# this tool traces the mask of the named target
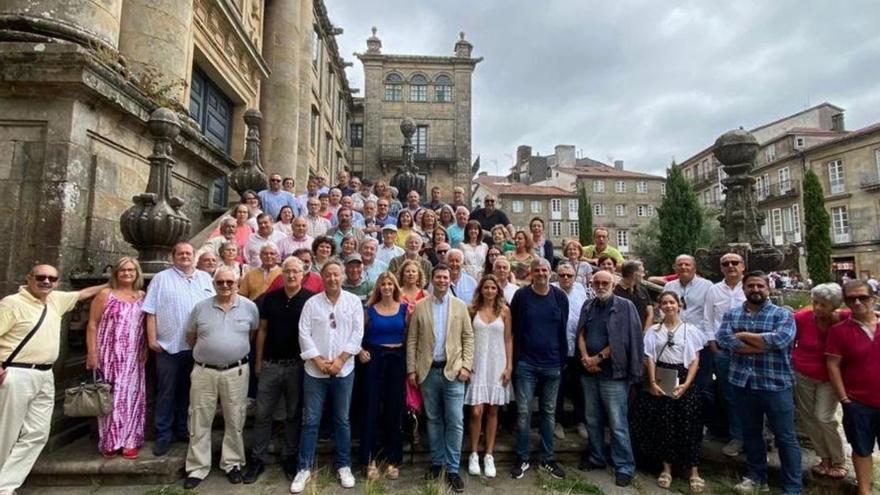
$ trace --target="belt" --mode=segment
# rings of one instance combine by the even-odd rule
[[[447,361],[432,361],[431,368],[445,368]]]
[[[7,368],[17,368],[34,369],[43,371],[52,369],[53,365],[51,364],[42,364],[20,363],[9,363],[4,366]]]
[[[248,357],[246,356],[241,359],[232,363],[224,365],[216,365],[196,362],[197,365],[210,369],[219,370],[225,370],[241,366],[248,363]]]
[[[277,365],[286,365],[301,364],[304,362],[298,358],[290,358],[288,359],[263,359],[263,363],[269,363]]]

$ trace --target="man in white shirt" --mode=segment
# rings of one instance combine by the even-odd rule
[[[277,246],[285,237],[283,233],[274,229],[272,216],[262,212],[257,218],[257,223],[258,227],[257,231],[250,236],[245,246],[243,255],[246,263],[252,268],[256,268],[261,265],[260,254],[261,248],[265,243],[270,242]]]
[[[515,283],[511,282],[511,267],[508,259],[502,256],[498,256],[493,263],[493,273],[496,277],[500,285],[500,288],[508,304],[510,304],[518,287]]]
[[[728,380],[731,353],[718,347],[715,336],[720,327],[724,314],[732,308],[741,306],[747,301],[742,286],[742,282],[745,266],[743,258],[737,253],[727,253],[721,257],[720,264],[725,279],[713,285],[707,293],[704,305],[704,316],[709,347],[713,355],[714,371],[721,397],[715,397],[717,404],[727,410],[728,424],[707,417],[710,429],[723,436],[730,435],[730,440],[722,449],[722,453],[735,458],[743,449],[742,423],[733,404],[733,389]]]
[[[383,243],[378,247],[376,256],[378,260],[390,265],[391,261],[396,258],[405,254],[405,252],[401,247],[397,246],[396,242],[398,230],[395,224],[388,224],[382,227],[382,235]]]
[[[307,214],[305,217],[308,227],[307,234],[314,238],[324,235],[331,228],[331,224],[329,220],[318,214],[321,205],[320,200],[316,197],[310,197],[307,201]]]
[[[563,427],[564,399],[567,396],[571,398],[573,404],[574,422],[578,433],[583,439],[587,439],[584,410],[583,394],[580,384],[580,378],[582,366],[576,354],[576,348],[577,328],[582,307],[589,297],[583,285],[575,282],[576,272],[573,265],[564,261],[557,266],[557,281],[553,285],[561,289],[567,297],[569,302],[569,310],[567,326],[568,352],[562,371],[562,378],[557,396],[555,435],[557,439],[564,439],[565,435]],[[498,257],[496,263],[501,259],[507,262],[504,258]],[[508,281],[508,285],[516,286]]]
[[[362,305],[357,296],[341,290],[343,279],[343,268],[338,261],[332,259],[324,264],[321,271],[325,291],[310,298],[303,307],[299,323],[299,339],[306,372],[303,383],[303,424],[299,457],[299,470],[290,487],[291,493],[301,493],[310,479],[316,464],[315,453],[318,431],[325,399],[329,399],[333,416],[336,456],[337,474],[343,487],[352,488],[356,482],[351,471],[351,442],[349,413],[354,377],[354,356],[360,352],[364,329],[364,314]]]

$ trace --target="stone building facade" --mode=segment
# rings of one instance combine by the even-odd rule
[[[495,195],[498,200],[496,207],[503,210],[516,230],[529,231],[529,224],[532,218],[539,217],[545,222],[545,237],[551,241],[557,249],[561,249],[564,242],[571,239],[577,239],[579,234],[578,215],[578,202],[576,193],[553,186],[539,186],[508,182],[505,177],[481,174],[475,179],[474,201],[481,204],[484,197],[489,194]]]
[[[452,56],[430,56],[383,54],[381,41],[374,30],[367,42],[367,51],[356,55],[364,65],[364,98],[355,103],[351,126],[352,173],[375,179],[381,178],[388,179],[394,174],[402,158],[403,137],[400,130],[401,119],[411,117],[416,122],[416,131],[413,139],[415,163],[427,180],[427,191],[436,185],[449,192],[457,185],[469,190],[474,172],[471,162],[471,116],[472,112],[471,83],[473,71],[482,58],[472,58],[473,47],[461,32]]]

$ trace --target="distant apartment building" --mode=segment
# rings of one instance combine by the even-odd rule
[[[566,240],[579,238],[578,211],[578,202],[576,193],[553,186],[540,186],[509,182],[506,177],[493,176],[482,173],[475,180],[475,188],[473,192],[474,201],[481,204],[486,195],[491,194],[497,197],[496,207],[504,211],[516,230],[529,231],[529,224],[532,218],[539,217],[545,221],[545,236],[559,249]]]

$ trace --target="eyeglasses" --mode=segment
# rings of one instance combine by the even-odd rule
[[[569,274],[565,273],[566,274],[559,273],[561,274],[557,274],[558,277],[567,279],[569,278],[573,278],[574,276],[573,274]]]
[[[489,204],[493,204],[496,202],[493,200],[485,200],[484,203]]]
[[[727,261],[723,261],[721,264],[722,267],[740,266],[740,261],[738,260],[729,260]]]
[[[332,329],[336,329],[337,327],[336,322],[335,315],[332,311],[329,315],[330,328]]]
[[[445,254],[449,251],[447,250],[436,250],[437,254]]]
[[[48,281],[52,283],[58,282],[59,278],[60,277],[51,275],[37,274],[39,275],[34,275],[34,279],[39,282],[44,282]]]
[[[215,283],[218,287],[231,287],[235,285],[235,281],[233,280],[216,280]]]
[[[845,297],[845,301],[847,305],[852,305],[857,301],[864,305],[868,304],[874,297],[870,295],[860,295],[858,296],[849,296]]]
[[[273,183],[279,183],[282,181],[279,179],[270,179],[270,182]]]

